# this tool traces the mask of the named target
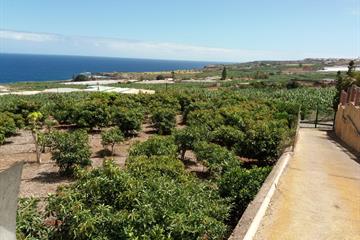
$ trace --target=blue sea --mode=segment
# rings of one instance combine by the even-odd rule
[[[74,56],[48,55],[11,54],[6,54],[0,53],[0,83],[6,83],[26,81],[38,81],[61,80],[71,79],[73,75],[83,72],[90,72],[94,73],[101,72],[138,72],[161,71],[192,69],[202,68],[207,65],[212,64],[212,62],[184,61],[164,60],[135,59],[123,58],[96,57]]]

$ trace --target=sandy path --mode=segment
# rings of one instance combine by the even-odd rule
[[[350,154],[341,146],[330,138],[325,131],[314,129],[301,129],[298,143],[294,155],[281,179],[275,194],[255,238],[259,240],[275,239],[284,240],[292,240],[296,239],[307,240],[360,240],[360,160]]]

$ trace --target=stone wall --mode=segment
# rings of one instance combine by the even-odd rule
[[[360,153],[360,88],[355,86],[354,86],[346,92],[344,90],[341,95],[341,99],[336,116],[335,123],[335,131],[337,136],[353,149],[359,153]]]

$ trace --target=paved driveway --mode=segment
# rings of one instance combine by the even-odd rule
[[[304,128],[300,130],[299,140],[292,159],[280,180],[276,192],[254,239],[261,240],[276,239],[285,240],[360,240],[360,160],[351,154],[347,150],[332,139],[325,130]]]

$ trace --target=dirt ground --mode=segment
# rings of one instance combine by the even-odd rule
[[[20,130],[18,135],[8,138],[6,144],[0,146],[0,171],[7,168],[13,164],[20,161],[24,161],[24,165],[20,189],[20,197],[28,197],[32,196],[39,197],[46,197],[50,193],[56,192],[57,186],[70,183],[74,180],[68,177],[63,177],[58,174],[58,168],[53,160],[51,160],[51,153],[44,153],[41,155],[42,163],[37,165],[36,159],[35,148],[32,136],[30,131]],[[142,129],[138,136],[130,139],[121,144],[116,145],[115,150],[115,155],[112,157],[119,166],[124,166],[128,153],[129,148],[134,142],[138,141],[142,142],[147,140],[153,133],[153,128],[148,124],[143,124]],[[104,159],[110,157],[105,155],[104,154],[104,150],[101,144],[101,138],[100,134],[91,134],[89,137],[89,141],[92,153],[91,157],[92,163],[92,167],[100,167]]]
[[[50,193],[54,193],[59,185],[70,184],[73,180],[72,178],[60,176],[58,173],[59,170],[54,161],[51,160],[51,155],[49,152],[41,154],[42,164],[36,163],[36,156],[34,142],[30,131],[20,130],[18,135],[8,138],[6,143],[0,146],[0,171],[6,169],[17,162],[24,161],[24,165],[20,189],[20,197],[29,197],[33,196],[42,198],[47,196]],[[128,152],[132,144],[138,141],[142,142],[145,141],[154,134],[154,130],[149,123],[142,124],[142,129],[136,137],[129,139],[123,143],[115,145],[115,152],[113,158],[116,163],[120,166],[124,166],[128,156]],[[96,168],[101,166],[105,158],[110,158],[111,156],[106,155],[101,142],[101,138],[100,134],[89,134],[89,143],[91,147],[92,155],[91,154],[92,167]],[[207,171],[205,167],[196,161],[196,158],[193,152],[187,150],[186,157],[187,161],[184,162],[188,171],[195,172],[202,172]],[[176,128],[181,129],[186,126],[181,124],[182,120],[181,116],[176,116]]]

